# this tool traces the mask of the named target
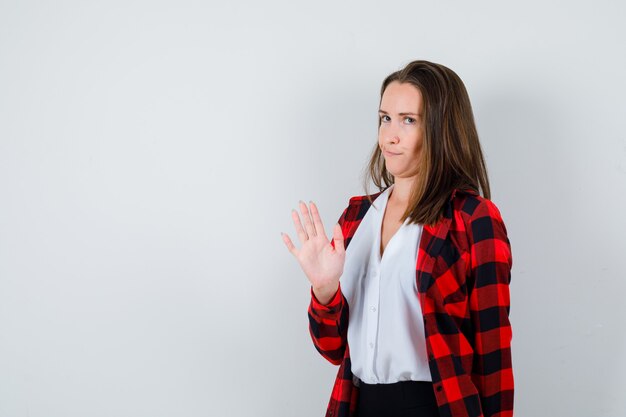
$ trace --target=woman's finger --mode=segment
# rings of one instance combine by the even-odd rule
[[[292,242],[289,236],[285,233],[281,232],[281,236],[283,241],[292,255],[296,257],[298,256],[298,251],[294,244]]]
[[[304,222],[305,228],[307,233],[310,238],[316,236],[317,234],[314,226],[311,220],[307,205],[301,199],[299,203],[301,212],[304,218]]]
[[[334,248],[339,254],[341,254],[345,253],[345,247],[343,233],[341,226],[337,223],[336,223],[333,228],[333,232]]]
[[[326,235],[324,227],[316,205],[311,200],[310,203],[310,209],[313,220],[313,222],[316,233],[322,236],[326,237]]]
[[[294,224],[300,243],[303,244],[308,240],[308,235],[304,229],[300,220],[298,213],[295,209],[292,209],[291,213]]]

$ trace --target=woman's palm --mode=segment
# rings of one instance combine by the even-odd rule
[[[345,263],[345,253],[342,230],[338,224],[334,224],[333,231],[334,247],[327,238],[317,207],[311,202],[311,217],[305,203],[300,202],[300,207],[304,220],[304,227],[302,226],[298,213],[292,209],[292,216],[298,237],[303,246],[299,249],[295,248],[288,235],[282,234],[285,243],[289,251],[295,256],[314,289],[319,290],[329,289],[336,290]]]

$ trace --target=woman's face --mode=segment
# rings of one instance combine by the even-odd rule
[[[421,92],[411,84],[394,81],[386,87],[381,100],[379,112],[380,124],[378,136],[378,144],[384,156],[386,168],[394,178],[407,178],[416,176],[419,168],[419,159],[423,142],[423,127],[422,116],[423,104]]]

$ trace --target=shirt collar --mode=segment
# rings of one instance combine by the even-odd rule
[[[476,190],[468,188],[454,188],[451,195],[449,201],[452,201],[458,192],[459,193],[464,193],[474,195],[478,195],[478,193]]]

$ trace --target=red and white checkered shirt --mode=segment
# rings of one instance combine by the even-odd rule
[[[442,219],[434,226],[424,225],[418,248],[416,278],[422,312],[424,327],[429,364],[440,417],[512,417],[514,385],[511,356],[512,333],[509,318],[510,303],[509,290],[512,262],[511,250],[505,226],[499,211],[493,202],[480,196],[476,191],[455,189],[450,198]],[[341,284],[333,299],[326,305],[320,304],[311,291],[311,300],[308,310],[310,333],[315,347],[325,359],[339,367],[325,417],[356,417],[359,388],[354,385],[347,336],[349,317],[349,306],[341,291]],[[339,219],[346,248],[371,204],[365,196],[354,196]],[[372,194],[372,200],[379,196],[382,192]]]

